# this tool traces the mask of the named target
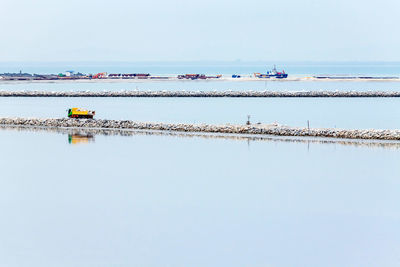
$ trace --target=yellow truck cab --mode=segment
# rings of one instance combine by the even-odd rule
[[[92,119],[94,117],[95,113],[95,111],[92,111],[79,108],[70,108],[68,111],[68,117],[71,118],[88,118]]]

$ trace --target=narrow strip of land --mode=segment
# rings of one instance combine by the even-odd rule
[[[364,130],[350,129],[352,130],[327,128],[302,128],[286,126],[275,124],[247,125],[237,125],[225,124],[221,125],[201,124],[169,123],[136,122],[128,120],[104,120],[82,119],[65,119],[67,118],[55,119],[19,118],[0,118],[0,125],[33,126],[42,127],[65,128],[82,128],[105,129],[123,129],[146,130],[152,130],[178,132],[193,132],[214,133],[237,134],[266,135],[282,136],[305,137],[321,137],[332,138],[355,139],[382,140],[400,140],[400,130],[378,130],[372,129]]]
[[[400,97],[400,91],[137,91],[132,91],[0,91],[0,97],[196,97],[200,98],[205,97],[215,98],[220,97],[245,98],[247,97],[262,98],[286,97],[289,98],[295,97],[304,98],[333,98],[337,97],[341,98],[362,97],[370,97],[374,98],[383,97]]]

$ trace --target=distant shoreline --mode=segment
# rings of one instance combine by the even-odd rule
[[[220,78],[200,79],[194,80],[184,79],[184,80],[172,77],[164,78],[166,77],[160,78],[156,77],[145,79],[111,79],[107,78],[99,79],[74,79],[66,80],[68,79],[52,80],[14,80],[0,79],[0,84],[16,84],[21,83],[25,84],[36,83],[40,84],[43,83],[109,83],[149,83],[172,82],[192,83],[201,82],[295,82],[293,81],[300,82],[356,82],[400,82],[400,77],[375,77],[369,78],[352,77],[346,78],[338,77],[340,78],[333,77],[325,78],[289,76],[289,77],[284,79],[266,78],[243,77],[239,78],[222,77]]]

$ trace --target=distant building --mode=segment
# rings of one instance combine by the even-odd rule
[[[69,77],[73,76],[74,72],[73,70],[68,70],[65,72],[65,76],[68,77]]]

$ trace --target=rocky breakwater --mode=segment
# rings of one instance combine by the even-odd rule
[[[347,98],[352,97],[400,97],[400,92],[392,91],[250,91],[252,90],[246,91],[166,91],[97,91],[99,92],[93,91],[0,91],[0,97],[234,97],[238,98],[253,97],[322,97],[326,98],[339,97],[343,97]]]
[[[373,129],[365,130],[352,130],[325,128],[301,128],[285,126],[277,124],[238,125],[225,124],[223,125],[198,124],[170,123],[161,123],[137,122],[126,120],[105,120],[83,119],[69,119],[65,118],[59,119],[14,118],[0,118],[0,125],[11,126],[9,125],[18,126],[45,127],[62,128],[85,128],[104,129],[149,130],[179,132],[195,132],[212,133],[235,134],[260,135],[290,136],[299,137],[322,137],[333,138],[356,139],[383,140],[400,140],[400,130],[377,130]]]

